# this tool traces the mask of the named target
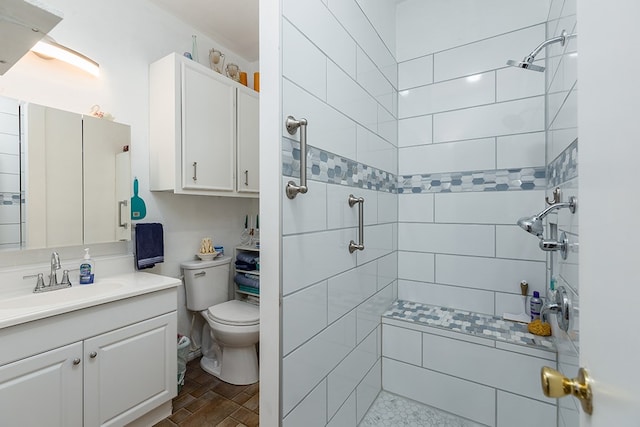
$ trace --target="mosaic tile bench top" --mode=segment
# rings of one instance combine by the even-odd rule
[[[527,330],[527,325],[505,320],[500,317],[459,310],[451,308],[442,307],[400,300],[396,300],[383,316],[387,318],[402,320],[417,324],[445,329],[470,335],[508,342],[514,344],[531,346],[547,350],[556,351],[552,339],[531,334]]]

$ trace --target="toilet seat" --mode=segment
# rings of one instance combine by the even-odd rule
[[[236,300],[232,300],[209,307],[207,311],[204,314],[210,319],[221,324],[233,326],[244,326],[259,325],[259,308],[255,305]]]

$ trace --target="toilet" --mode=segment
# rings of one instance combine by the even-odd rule
[[[201,314],[205,320],[202,333],[202,350],[203,356],[200,363],[203,370],[228,383],[239,385],[246,385],[258,382],[259,372],[256,345],[259,340],[259,307],[254,304],[236,300],[228,300],[229,273],[231,257],[220,257],[210,261],[189,261],[181,264],[184,274],[187,309]]]

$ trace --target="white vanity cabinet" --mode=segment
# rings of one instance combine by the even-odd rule
[[[123,426],[160,407],[170,405],[177,392],[177,288],[171,288],[1,329],[0,334],[4,349],[0,355],[0,426],[22,425],[55,427],[86,426]]]
[[[83,425],[83,413],[82,409],[83,391],[82,343],[78,342],[5,365],[0,367],[0,426],[32,426],[71,427]]]
[[[258,95],[250,89],[198,63],[173,53],[150,65],[150,190],[155,191],[172,191],[176,193],[220,196],[257,197],[258,185]]]

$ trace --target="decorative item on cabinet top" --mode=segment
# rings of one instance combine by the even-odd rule
[[[150,71],[150,191],[170,191],[181,194],[239,197],[258,197],[259,189],[259,100],[256,92],[195,62],[173,53],[151,64]]]

